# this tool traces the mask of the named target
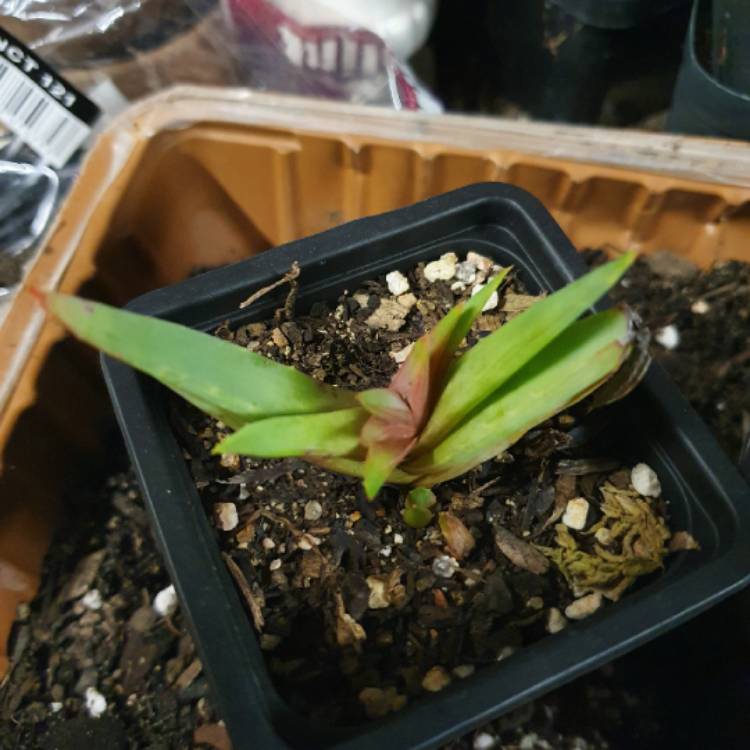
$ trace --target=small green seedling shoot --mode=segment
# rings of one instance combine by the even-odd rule
[[[203,411],[225,423],[234,432],[214,447],[215,454],[239,454],[262,458],[299,457],[330,470],[362,478],[366,495],[373,499],[385,482],[426,488],[455,477],[502,453],[532,428],[583,399],[617,373],[634,348],[633,324],[627,309],[611,309],[578,319],[619,279],[636,257],[631,252],[594,270],[538,302],[457,356],[458,349],[488,300],[505,279],[509,269],[502,270],[474,296],[452,308],[433,328],[418,340],[388,386],[355,392],[323,384],[297,370],[219,338],[172,323],[57,293],[46,294],[47,309],[82,340],[152,376]],[[406,511],[413,526],[424,522],[430,510],[425,489],[410,493]],[[631,366],[611,397],[620,397],[638,381],[647,363],[640,356],[635,377]],[[598,392],[597,402],[607,401]]]
[[[407,495],[405,502],[405,506],[402,512],[402,516],[406,524],[413,528],[422,528],[428,526],[434,515],[431,509],[435,506],[436,502],[435,494],[429,489],[424,487],[418,487],[411,490]]]

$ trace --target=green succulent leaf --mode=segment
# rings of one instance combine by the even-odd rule
[[[365,472],[365,455],[359,456],[353,456],[305,456],[305,460],[333,472],[361,478],[364,478]],[[417,478],[406,473],[400,467],[393,470],[388,478],[389,482],[402,485],[406,485],[413,484]]]
[[[507,276],[508,268],[490,280],[478,294],[454,308],[429,332],[420,338],[388,387],[355,393],[321,384],[306,375],[236,345],[179,325],[59,294],[48,294],[46,307],[81,339],[159,380],[199,408],[237,430],[217,445],[213,451],[271,458],[297,456],[334,471],[362,478],[367,495],[372,499],[385,482],[420,485],[408,495],[402,515],[408,524],[418,528],[432,521],[435,496],[427,487],[459,475],[506,449],[530,429],[589,394],[610,379],[607,388],[599,392],[591,407],[622,397],[638,383],[648,365],[647,335],[634,329],[626,311],[611,310],[576,321],[624,272],[636,257],[631,252],[585,276],[526,310],[457,358],[456,353],[487,301]]]
[[[362,428],[359,438],[361,444],[367,448],[367,452],[363,472],[365,490],[369,499],[373,499],[392,473],[409,452],[416,441],[416,431],[411,419],[411,412],[409,411],[406,419],[401,415],[392,420],[377,416],[371,416]]]
[[[285,366],[219,338],[174,323],[62,294],[51,293],[46,296],[47,308],[78,337],[108,354],[155,378],[181,395],[200,409],[236,428],[251,420],[277,415],[303,414],[336,410],[356,406],[354,394],[322,384],[293,368]]]
[[[388,388],[377,388],[363,391],[357,394],[357,399],[370,414],[386,419],[411,422],[412,420],[411,412],[407,404],[399,394]]]
[[[406,524],[413,528],[422,528],[428,525],[431,521],[434,515],[431,509],[436,503],[436,498],[434,493],[430,489],[423,487],[416,487],[408,493],[405,502],[405,506],[402,512],[402,516]]]
[[[457,349],[468,333],[474,321],[481,312],[485,304],[511,271],[508,267],[489,280],[480,291],[468,300],[453,307],[437,324],[433,329],[418,340],[407,358],[392,380],[389,388],[399,394],[411,409],[415,423],[419,428],[424,424],[434,403],[440,395],[440,390]]]
[[[364,466],[363,477],[363,485],[368,499],[373,499],[388,480],[394,470],[408,453],[415,442],[414,438],[405,440],[382,443],[376,443],[369,446]]]
[[[358,399],[371,414],[361,431],[359,438],[361,444],[367,448],[367,452],[363,470],[364,486],[366,494],[370,499],[374,498],[393,471],[407,454],[416,441],[416,428],[411,410],[404,400],[394,391],[389,389],[373,389],[359,394]]]
[[[456,306],[442,319],[451,321],[445,325],[450,327],[450,331],[443,344],[440,340],[440,335],[435,336],[436,342],[434,349],[441,347],[444,351],[449,364],[452,360],[452,357],[470,330],[475,320],[479,316],[492,295],[496,292],[509,274],[511,266],[500,270],[496,275],[486,282],[480,290],[466,301]],[[454,310],[458,311],[455,315],[455,320],[449,320]],[[434,330],[440,331],[442,321],[440,321]]]
[[[356,451],[359,445],[359,433],[369,415],[361,406],[337,411],[309,414],[272,417],[248,423],[216,445],[212,451],[215,455],[229,453],[267,458],[298,456],[302,457],[323,456],[345,456]]]
[[[417,450],[435,446],[470,413],[567,328],[614,284],[634,261],[635,253],[626,254],[592,271],[534,305],[479,342],[455,361],[448,374],[445,386],[417,445]]]
[[[501,453],[533,427],[582,399],[618,369],[630,351],[630,327],[627,313],[613,309],[586,318],[575,323],[517,372],[496,392],[435,447],[406,461],[402,468],[410,474],[416,474],[420,483],[428,486],[457,476],[480,463]]]
[[[440,385],[456,351],[489,298],[507,276],[509,269],[505,269],[485,285],[483,289],[466,302],[460,303],[450,310],[431,331],[420,338],[387,389],[375,389],[361,393],[358,400],[374,415],[362,431],[362,442],[369,447],[364,468],[364,485],[367,496],[372,499],[414,445],[419,427],[424,423],[434,402],[439,396]]]
[[[587,402],[586,407],[589,412],[620,400],[629,394],[641,381],[645,375],[651,363],[652,359],[649,346],[651,339],[650,331],[642,325],[640,318],[628,308],[633,332],[630,354],[615,374],[599,387]]]

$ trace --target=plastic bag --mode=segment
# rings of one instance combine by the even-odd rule
[[[225,43],[227,32],[220,6],[209,0],[192,0],[180,3],[163,0],[0,0],[0,28],[15,37],[100,108],[102,113],[91,136],[133,100],[179,82],[189,82],[222,85],[239,85],[247,81],[237,63],[237,50]],[[3,107],[9,102],[0,100],[0,304],[11,296],[11,288],[21,280],[24,264],[32,257],[59,204],[76,175],[77,166],[91,138],[62,169],[52,169],[17,135],[4,126]]]
[[[398,109],[441,109],[437,101],[417,83],[404,60],[423,44],[434,18],[435,0],[246,0],[0,0],[0,28],[17,38],[72,85],[96,103],[102,112],[96,128],[101,128],[129,102],[178,83],[238,86],[391,106]],[[10,296],[10,288],[21,278],[21,264],[31,257],[75,173],[86,145],[61,170],[52,170],[18,137],[3,127],[3,102],[0,94],[0,304]]]
[[[328,97],[362,103],[388,104],[400,109],[440,108],[436,101],[415,80],[404,62],[424,43],[434,18],[437,0],[190,0],[0,0],[0,25],[59,70],[64,77],[86,93],[106,79],[128,101],[177,83],[200,83],[226,85],[248,84],[260,89]]]
[[[68,81],[96,101],[109,115],[123,104],[177,83],[197,83],[221,85],[241,85],[249,80],[248,70],[242,68],[240,52],[232,41],[225,14],[216,0],[46,0],[0,0],[0,25],[56,69]]]
[[[44,164],[17,139],[7,134],[0,137],[0,235],[0,302],[10,295],[11,288],[21,280],[24,264],[34,249],[38,240],[45,230],[61,195],[72,181],[73,173],[72,169],[55,170]]]
[[[359,0],[227,0],[226,9],[239,34],[239,39],[257,84],[267,89],[366,103],[388,104],[398,109],[423,109],[439,111],[440,105],[415,79],[405,62],[425,41],[435,15],[435,0],[380,0],[376,3]]]

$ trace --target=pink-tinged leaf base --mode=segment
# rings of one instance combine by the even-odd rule
[[[416,442],[416,438],[412,437],[411,439],[386,443],[375,443],[369,446],[364,465],[364,488],[368,499],[373,499],[382,487],[386,483],[396,467],[400,464]]]
[[[489,298],[505,278],[510,269],[505,269],[494,277],[481,291],[469,300],[454,307],[435,327],[416,342],[409,356],[395,375],[387,389],[373,389],[359,394],[359,401],[372,415],[361,432],[361,443],[369,448],[365,465],[365,489],[369,498],[374,497],[393,471],[407,456],[416,443],[417,438],[439,396],[441,386],[455,353]]]
[[[453,360],[455,353],[489,298],[497,289],[506,277],[510,269],[503,269],[470,299],[457,305],[448,312],[431,331],[424,335],[417,341],[408,357],[391,381],[390,388],[401,396],[411,409],[417,429],[421,430],[439,396],[447,371]]]
[[[389,389],[376,389],[359,394],[359,401],[372,413],[360,432],[359,441],[368,450],[364,464],[364,487],[368,498],[373,499],[392,472],[405,457],[416,442],[417,431],[411,410],[399,394]]]

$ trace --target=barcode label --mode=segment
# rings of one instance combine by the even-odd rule
[[[62,168],[91,132],[91,128],[80,120],[9,61],[0,58],[0,120],[40,155],[45,161],[55,168]]]
[[[100,113],[96,105],[59,75],[38,56],[5,30],[0,27],[0,122],[24,141],[48,163],[59,170],[64,166],[88,136]]]

